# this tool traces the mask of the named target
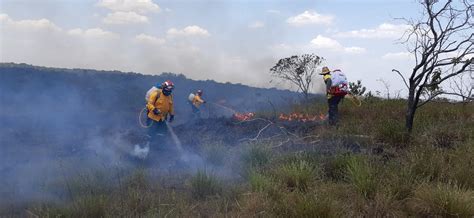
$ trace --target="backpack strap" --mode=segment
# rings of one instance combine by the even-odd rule
[[[158,93],[155,99],[155,101],[153,105],[155,106],[158,99],[161,97],[162,89],[158,89],[157,91]]]
[[[154,105],[156,105],[157,100],[161,97],[162,91],[162,89],[159,89],[157,90],[158,94],[155,100]],[[171,99],[173,102],[173,96],[171,93],[170,97],[171,95]]]

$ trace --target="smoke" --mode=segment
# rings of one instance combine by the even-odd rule
[[[167,126],[170,134],[169,141],[158,145],[149,144],[146,129],[140,127],[137,118],[143,107],[143,97],[150,85],[165,78],[130,74],[123,74],[85,70],[63,70],[31,67],[22,65],[0,65],[0,208],[6,205],[18,205],[29,202],[62,202],[71,200],[67,184],[74,184],[83,180],[84,174],[97,179],[104,177],[108,187],[116,186],[117,169],[121,169],[119,174],[125,176],[140,168],[157,171],[158,176],[161,172],[190,174],[199,169],[213,167],[222,175],[232,175],[232,169],[212,163],[195,148],[199,143],[192,140],[196,136],[185,129],[177,127],[196,124],[188,121],[192,110],[186,102],[188,94],[196,87],[206,90],[204,98],[210,102],[216,102],[221,99],[226,99],[223,107],[205,107],[203,112],[213,117],[223,114],[229,114],[229,110],[222,108],[229,106],[240,111],[261,109],[270,106],[266,101],[272,100],[276,106],[295,94],[286,91],[256,89],[240,85],[220,84],[210,81],[195,82],[176,76],[172,78],[178,88],[175,91],[176,122]]]
[[[143,160],[144,158],[145,160],[148,155],[150,150],[149,143],[146,143],[144,147],[142,148],[139,144],[135,144],[134,147],[133,152],[132,150],[131,155]]]

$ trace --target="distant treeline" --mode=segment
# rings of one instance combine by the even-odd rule
[[[204,90],[204,98],[209,102],[217,102],[239,111],[252,111],[270,109],[274,107],[281,107],[298,100],[300,97],[297,93],[283,90],[256,88],[239,84],[219,83],[211,80],[201,81],[191,80],[180,74],[166,73],[159,75],[145,75],[131,72],[125,73],[117,71],[103,71],[84,69],[65,69],[41,67],[24,64],[0,63],[0,72],[0,128],[6,127],[12,129],[22,128],[45,129],[71,129],[101,127],[114,128],[122,126],[132,127],[137,126],[137,115],[144,105],[144,96],[147,90],[153,85],[168,79],[172,80],[176,86],[174,93],[177,122],[184,123],[191,112],[187,100],[189,93],[198,89]],[[228,115],[230,111],[209,105],[205,109],[205,115]]]

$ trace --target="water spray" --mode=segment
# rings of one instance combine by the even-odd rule
[[[166,125],[167,128],[177,149],[178,149],[178,151],[182,153],[183,151],[182,144],[178,137],[175,133],[172,127],[169,123],[165,121]]]
[[[237,111],[231,108],[224,106],[223,105],[211,102],[213,105],[223,108],[230,111],[234,114],[238,112]]]
[[[180,159],[185,163],[191,167],[197,169],[204,164],[203,160],[199,155],[186,151],[182,148],[182,144],[180,140],[176,134],[175,133],[171,125],[167,122],[166,121],[166,125],[174,143],[177,149],[180,154]]]

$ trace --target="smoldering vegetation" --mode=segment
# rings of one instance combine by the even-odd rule
[[[79,177],[100,172],[113,181],[119,173],[127,175],[139,167],[156,170],[161,173],[174,172],[191,173],[208,165],[207,161],[187,145],[184,153],[176,150],[172,139],[163,142],[159,147],[146,148],[146,130],[139,126],[138,115],[144,105],[144,94],[153,85],[168,79],[172,80],[176,85],[174,100],[177,115],[174,126],[187,126],[190,119],[191,109],[187,102],[187,95],[197,89],[204,89],[207,102],[215,102],[238,111],[266,110],[297,98],[295,93],[273,89],[261,89],[238,85],[217,83],[213,81],[192,81],[181,75],[166,73],[159,76],[147,76],[135,73],[108,72],[78,69],[61,69],[37,67],[23,64],[0,64],[0,179],[0,188],[1,204],[14,206],[33,201],[62,201],[71,197],[65,184]],[[219,119],[219,117],[230,117],[234,112],[207,104],[200,115],[205,118]],[[179,127],[177,135],[185,141],[192,141],[185,138],[199,138],[198,134],[183,136]]]

